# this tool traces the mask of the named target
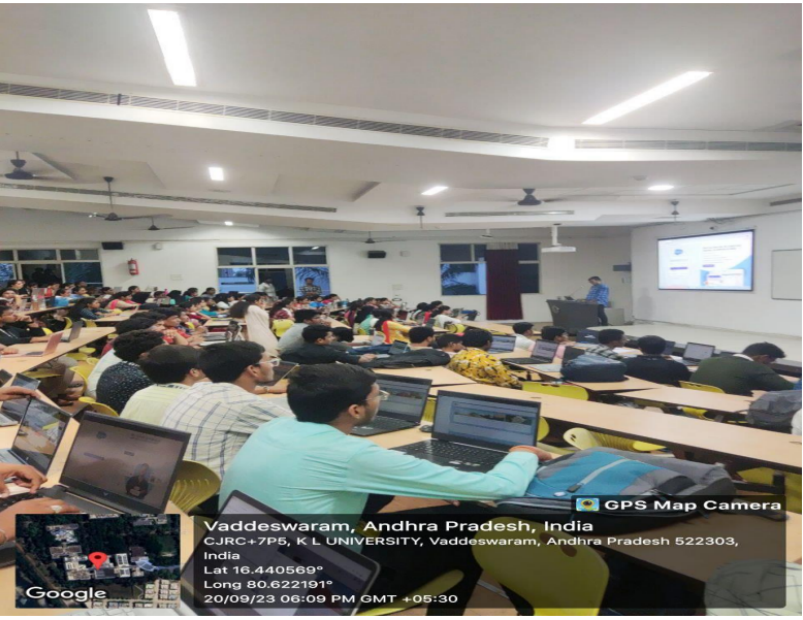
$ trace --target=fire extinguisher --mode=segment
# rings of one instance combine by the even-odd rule
[[[131,258],[127,263],[128,267],[129,275],[136,276],[134,275],[139,275],[139,269],[137,260]]]

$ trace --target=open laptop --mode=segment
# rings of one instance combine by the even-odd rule
[[[27,465],[31,465],[43,474],[47,474],[71,418],[68,413],[40,399],[30,399],[27,409],[19,427],[11,448],[0,450],[0,462]]]
[[[11,380],[13,376],[9,371],[2,369],[0,369],[0,387],[4,386],[7,382]]]
[[[403,341],[399,340],[395,340],[388,351],[388,355],[392,356],[408,352],[409,348],[409,344]]]
[[[507,353],[515,350],[516,339],[516,335],[493,335],[493,339],[488,353]]]
[[[5,354],[1,357],[5,358],[40,357],[55,354],[59,344],[62,342],[63,332],[56,332],[49,337],[45,349],[42,351],[13,354]]]
[[[66,343],[71,342],[77,339],[80,335],[81,331],[83,327],[83,320],[77,320],[73,322],[71,329],[67,332],[61,332],[62,336],[60,342]]]
[[[360,436],[368,436],[415,427],[420,423],[426,404],[432,380],[382,374],[377,377],[377,382],[379,389],[389,393],[388,400],[382,402],[377,415],[371,423],[353,429],[352,434]]]
[[[300,364],[283,360],[280,359],[278,365],[273,368],[273,380],[267,383],[262,383],[261,385],[272,387],[278,384],[282,380],[287,378]]]
[[[395,450],[442,465],[465,471],[486,472],[491,470],[505,457],[510,447],[521,445],[535,446],[536,442],[541,403],[535,400],[531,401],[462,393],[442,390],[438,394],[432,439],[399,447]]]
[[[697,366],[701,361],[712,357],[715,351],[715,346],[711,345],[695,343],[687,343],[680,362],[688,366]]]
[[[24,416],[31,397],[5,400],[0,407],[0,426],[9,426],[19,424],[22,420]],[[20,373],[18,373],[9,387],[21,387],[35,390],[39,388],[40,381]]]
[[[589,345],[594,344],[598,344],[598,332],[595,330],[586,329],[582,329],[577,332],[576,339],[576,343]]]
[[[664,350],[662,354],[665,355],[672,355],[674,351],[675,345],[675,341],[666,341],[666,344]]]
[[[238,561],[207,559],[211,557],[225,557],[233,548],[223,542],[218,546],[199,545],[186,564],[181,574],[182,590],[186,600],[193,600],[193,609],[184,602],[179,610],[159,609],[160,615],[265,616],[349,616],[354,615],[363,596],[369,592],[380,570],[380,566],[374,561],[335,541],[327,540],[320,534],[295,529],[299,522],[238,491],[234,491],[227,499],[218,518],[218,523],[258,523],[260,527],[273,528],[282,534],[269,539],[269,543],[258,547],[254,545],[237,548],[244,556]],[[265,570],[272,566],[282,570],[281,574],[297,574],[321,586],[309,591],[312,595],[307,602],[260,607],[259,603],[237,608],[220,608],[204,602],[205,595],[235,594],[249,600],[256,595],[264,594],[266,590],[248,588],[248,581],[258,584],[253,575],[235,573],[233,567],[245,564],[261,567]],[[295,589],[272,591],[278,601],[281,595],[307,594]],[[210,541],[222,540],[223,537],[208,537]],[[212,575],[211,567],[223,569]],[[232,593],[226,584],[237,590]],[[204,584],[199,588],[194,588],[196,583]]]
[[[551,364],[557,352],[560,345],[554,342],[539,339],[535,343],[530,357],[524,358],[510,358],[502,359],[503,363],[518,365],[526,365]]]
[[[188,445],[191,434],[162,427],[86,412],[83,417],[62,472],[59,485],[38,490],[40,495],[65,501],[90,514],[126,513],[131,514],[160,514],[164,511],[177,474],[178,468]]]

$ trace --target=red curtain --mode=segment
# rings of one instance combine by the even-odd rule
[[[490,250],[486,250],[487,275],[487,319],[492,320],[518,320],[523,318],[518,272],[518,255],[517,250]]]

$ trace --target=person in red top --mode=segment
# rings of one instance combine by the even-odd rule
[[[294,313],[290,305],[291,300],[286,299],[275,302],[269,312],[270,316],[272,320],[281,320],[285,319],[294,320]]]

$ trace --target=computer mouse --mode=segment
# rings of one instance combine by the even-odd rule
[[[420,431],[426,433],[432,433],[433,429],[433,426],[429,424],[424,424],[426,425],[421,425],[419,428]]]

